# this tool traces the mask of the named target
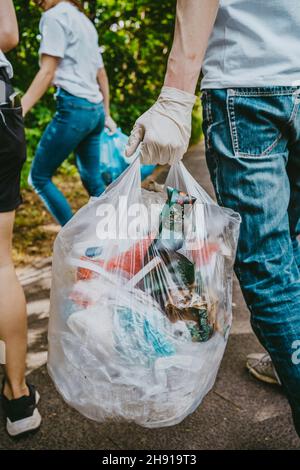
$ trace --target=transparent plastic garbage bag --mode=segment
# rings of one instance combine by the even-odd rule
[[[49,334],[49,349],[48,370],[57,388],[67,403],[89,418],[99,421],[107,419],[124,419],[148,427],[160,427],[177,424],[195,410],[214,383],[227,341],[232,319],[231,305],[232,275],[240,222],[239,215],[228,209],[219,207],[198,184],[181,162],[171,167],[164,191],[156,193],[141,189],[140,161],[136,159],[114,183],[98,198],[92,198],[69,222],[58,234],[54,247]]]

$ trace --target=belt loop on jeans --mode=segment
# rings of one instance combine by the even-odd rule
[[[298,104],[300,101],[300,87],[298,84],[298,88],[293,92],[293,98],[294,102]]]

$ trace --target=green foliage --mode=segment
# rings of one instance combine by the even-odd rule
[[[49,107],[42,102],[40,102],[35,106],[26,120],[26,128],[25,128],[27,144],[27,160],[23,168],[21,179],[21,187],[28,187],[27,181],[30,168],[32,160],[43,130],[52,118],[53,110],[49,109]],[[52,101],[52,95],[51,98]]]
[[[190,144],[193,145],[197,143],[201,140],[203,136],[202,125],[202,109],[201,100],[199,96],[198,96],[193,110],[192,117],[192,131],[191,135]]]
[[[110,82],[112,115],[125,133],[129,133],[131,128],[138,116],[153,104],[161,88],[173,35],[176,0],[94,0],[84,2],[85,7],[94,22],[99,34],[99,42],[103,50],[103,57]],[[15,84],[22,92],[26,90],[38,69],[39,27],[40,12],[31,0],[15,0],[15,4],[20,28],[20,45],[8,57],[13,63],[15,74]],[[52,89],[42,100],[26,118],[26,123],[28,143],[28,163],[24,170],[23,185],[27,179],[28,169],[37,144],[41,134],[54,111],[55,107]],[[193,128],[192,143],[201,137],[201,117],[199,102],[193,113]],[[64,171],[70,172],[71,165],[67,163],[64,167]]]
[[[129,132],[132,125],[140,114],[153,104],[162,85],[168,55],[171,45],[173,33],[176,1],[172,0],[164,0],[164,2],[139,0],[130,1],[118,0],[120,1],[105,0],[100,2],[101,6],[97,9],[95,21],[99,32],[100,42],[104,47],[103,59],[107,66],[113,99],[112,109],[115,117],[125,131]]]

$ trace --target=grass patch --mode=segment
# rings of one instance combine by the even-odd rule
[[[24,202],[17,210],[14,229],[13,254],[15,265],[18,267],[34,263],[38,260],[52,255],[53,245],[55,239],[59,228],[56,222],[48,212],[39,198],[32,189],[23,189],[22,194]],[[88,196],[80,181],[79,174],[71,175],[61,174],[54,178],[54,182],[67,198],[71,205],[74,212],[88,202]]]

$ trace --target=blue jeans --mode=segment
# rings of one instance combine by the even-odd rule
[[[295,87],[267,87],[205,90],[203,94],[203,112],[207,162],[219,205],[231,208],[240,213],[242,220],[235,270],[251,315],[251,324],[257,337],[270,354],[291,406],[296,430],[300,436],[300,249],[297,237],[300,233],[300,114],[299,110],[300,89]]]
[[[52,182],[52,178],[55,172],[71,152],[75,151],[76,163],[83,184],[90,196],[98,196],[104,191],[105,187],[100,171],[100,134],[104,127],[105,115],[103,104],[94,104],[85,99],[74,96],[61,89],[57,92],[57,110],[52,120],[47,127],[39,143],[32,165],[29,177],[29,182],[37,192],[52,215],[63,227],[73,215],[71,207],[62,193]]]

